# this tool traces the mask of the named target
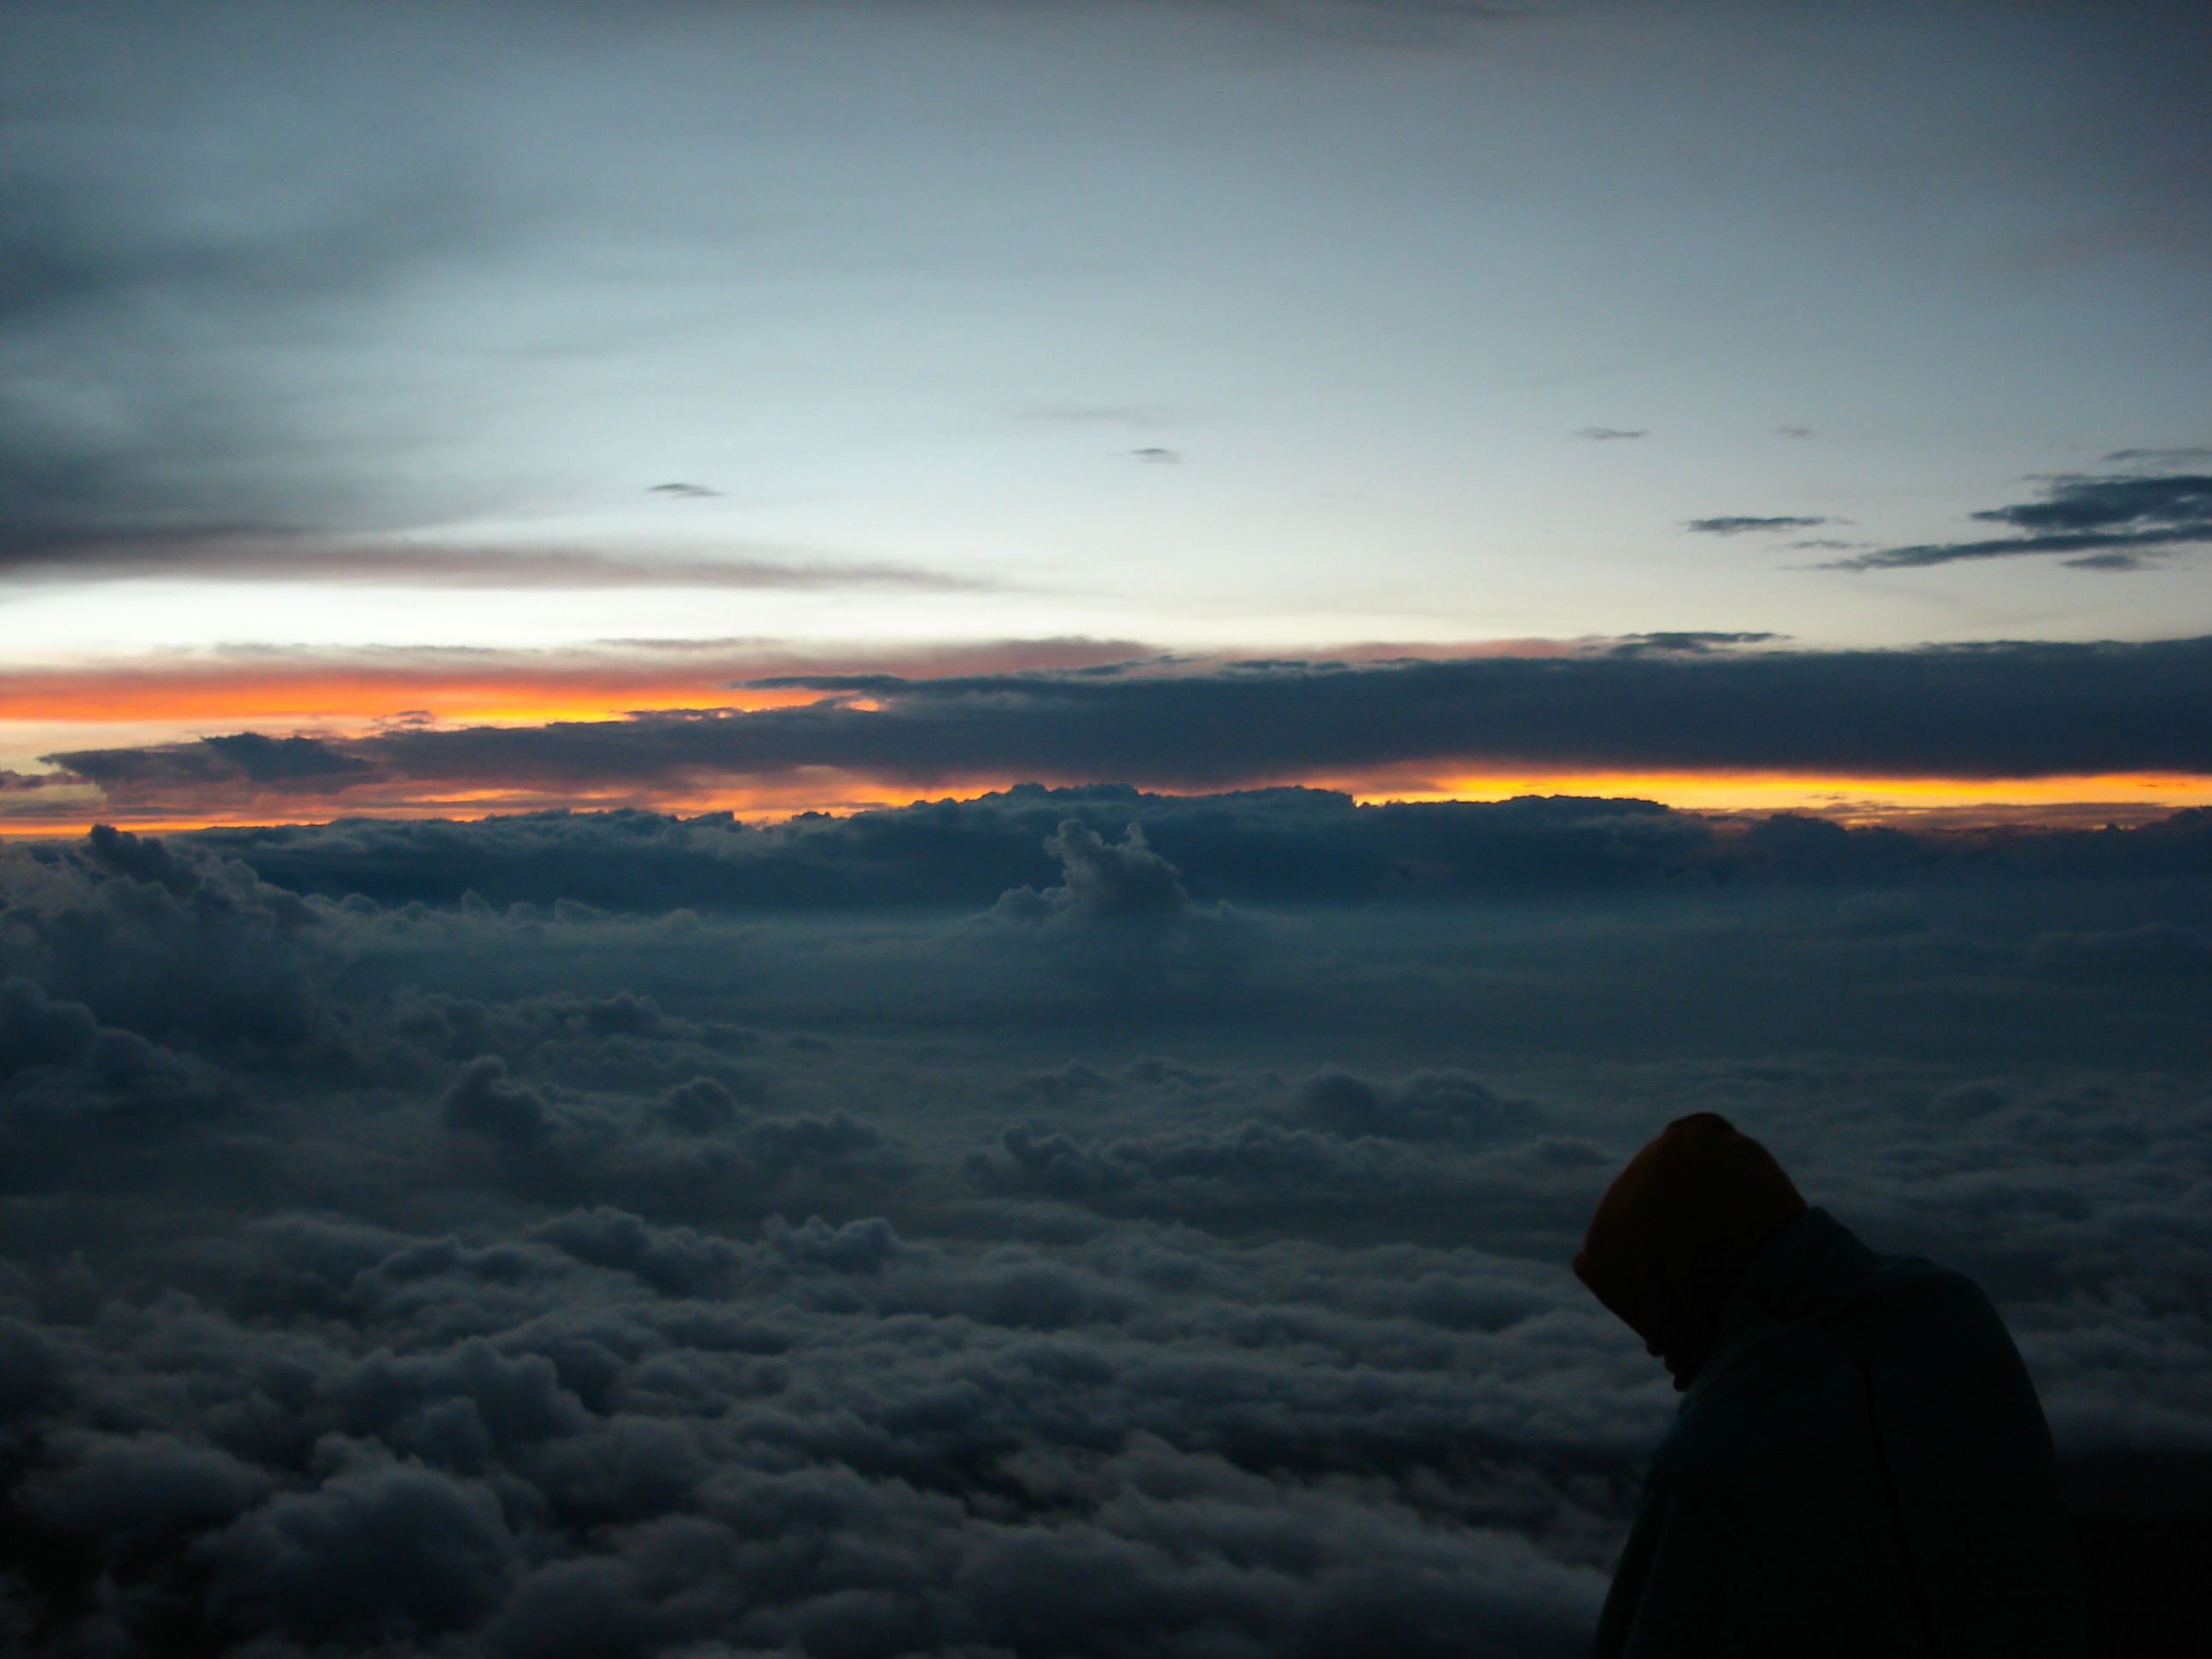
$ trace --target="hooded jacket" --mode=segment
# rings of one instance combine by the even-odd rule
[[[1709,1354],[1696,1366],[1674,1426],[1654,1458],[1643,1510],[1620,1561],[1595,1649],[1599,1659],[1815,1659],[1896,1656],[1918,1659],[2077,1659],[2084,1647],[2075,1568],[2046,1426],[2026,1368],[1993,1308],[1970,1280],[1917,1259],[1877,1255],[1823,1211],[1809,1209],[1787,1223],[1743,1273],[1717,1319]]]

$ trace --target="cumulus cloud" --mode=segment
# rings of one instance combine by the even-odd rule
[[[2131,830],[2014,828],[1912,832],[1781,815],[1738,829],[1643,801],[1545,796],[1486,802],[1357,804],[1341,793],[1298,788],[1194,796],[1148,795],[1123,786],[1020,787],[981,797],[752,828],[720,813],[686,818],[638,812],[529,814],[469,823],[352,820],[327,824],[200,830],[178,842],[222,854],[283,887],[332,897],[451,904],[472,893],[497,904],[787,915],[921,905],[992,907],[1012,932],[1077,939],[1116,904],[1140,933],[1220,902],[1303,904],[1664,890],[1706,891],[1730,884],[1831,885],[1868,878],[1966,883],[1990,876],[2185,876],[2204,856],[2208,816],[2193,809]]]
[[[1838,561],[1826,568],[1851,569],[1924,567],[1963,560],[2063,553],[2078,556],[2064,562],[2077,568],[2118,571],[2149,568],[2142,550],[2200,544],[2212,539],[2212,475],[2174,473],[2055,477],[2045,482],[2039,500],[1977,512],[1970,516],[1979,521],[2004,525],[2021,533],[2006,538],[1887,548]],[[2148,452],[2120,452],[2120,456],[2136,459]]]
[[[2212,1172],[2201,995],[2207,970],[2203,814],[2148,830],[1920,837],[1785,817],[1717,830],[1638,803],[1534,802],[1433,813],[1305,792],[1194,799],[1036,790],[768,831],[629,814],[48,842],[0,860],[0,1516],[13,1545],[0,1618],[17,1644],[106,1651],[791,1652],[832,1659],[955,1651],[1187,1659],[1194,1652],[1581,1652],[1672,1392],[1636,1342],[1576,1285],[1565,1264],[1611,1170],[1668,1117],[1715,1109],[1771,1141],[1805,1189],[1881,1248],[1917,1250],[1975,1274],[2019,1332],[2079,1492],[2172,1514],[2211,1436],[2201,1188]],[[1210,995],[1157,957],[1135,995],[1067,973],[1106,937],[1201,938],[1225,890],[1261,932],[1237,996]]]
[[[1218,999],[1232,988],[1243,966],[1265,931],[1262,924],[1225,906],[1193,904],[1176,867],[1148,847],[1141,823],[1130,822],[1118,844],[1109,842],[1080,817],[1065,818],[1043,845],[1060,866],[1061,881],[1042,890],[1024,884],[1000,893],[988,917],[1000,938],[1035,953],[1079,979],[1114,997],[1172,995]]]

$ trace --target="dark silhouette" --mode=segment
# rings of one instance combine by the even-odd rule
[[[1875,1255],[1824,1211],[1808,1206],[1766,1149],[1714,1114],[1679,1119],[1632,1161],[1603,1198],[1574,1266],[1578,1277],[1662,1359],[1685,1394],[1677,1423],[1654,1458],[1644,1507],[1623,1554],[1596,1640],[1600,1658],[1939,1655],[1942,1659],[2076,1659],[2084,1650],[2079,1590],[2047,1429],[2024,1364],[1994,1310],[1971,1281],[1920,1260]]]

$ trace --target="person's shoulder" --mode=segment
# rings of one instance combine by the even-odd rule
[[[1882,1336],[1954,1346],[2012,1343],[1991,1301],[1973,1279],[1915,1255],[1875,1256],[1872,1270],[1848,1292],[1837,1297],[1816,1316],[1819,1323],[1853,1348]]]
[[[1917,1255],[1878,1253],[1823,1209],[1814,1208],[1791,1225],[1753,1271],[1741,1311],[1753,1322],[1803,1325],[1844,1337],[1867,1324],[1956,1322],[1962,1331],[1990,1329],[1997,1325],[1994,1309],[1978,1286],[1966,1275]]]
[[[1849,1353],[1834,1335],[1800,1320],[1762,1320],[1740,1326],[1714,1354],[1685,1396],[1677,1423],[1655,1462],[1655,1472],[1680,1473],[1717,1464],[1756,1463],[1784,1448],[1796,1455],[1855,1418],[1856,1377]]]

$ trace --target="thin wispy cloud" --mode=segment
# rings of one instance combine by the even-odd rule
[[[2212,543],[2212,475],[2177,474],[2160,476],[2057,477],[2046,481],[2037,501],[1983,510],[1969,515],[1977,521],[2005,525],[2024,533],[2010,537],[1887,548],[1834,562],[1823,568],[1856,570],[1925,567],[1970,560],[2050,555],[2075,555],[2063,562],[2073,568],[2110,571],[2148,569],[2154,562],[2142,556],[2147,550]]]
[[[2164,467],[2180,467],[2212,460],[2212,447],[2192,446],[2168,448],[2130,448],[2111,452],[2100,459],[2106,463],[2145,465]]]
[[[77,583],[147,580],[520,590],[579,590],[669,587],[804,590],[880,588],[948,592],[984,591],[999,584],[901,564],[750,557],[709,558],[651,554],[628,556],[577,548],[512,549],[339,544],[308,538],[255,537],[147,538],[24,550],[0,558],[0,583]]]
[[[1775,533],[1813,528],[1846,521],[1823,516],[1721,516],[1686,520],[1683,528],[1695,532],[1727,536],[1751,533]]]
[[[1769,632],[1668,631],[1628,635],[1609,647],[1611,654],[1617,656],[1668,653],[1703,655],[1739,646],[1768,644],[1788,637]]]

